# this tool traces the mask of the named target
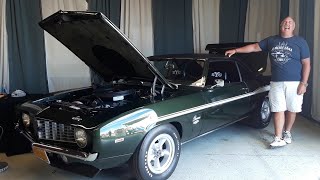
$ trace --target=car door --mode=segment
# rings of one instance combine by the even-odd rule
[[[218,128],[225,125],[236,121],[244,117],[249,112],[250,104],[250,97],[245,94],[249,92],[249,90],[245,82],[243,82],[239,73],[239,69],[237,65],[234,61],[224,60],[212,60],[208,62],[208,67],[206,84],[205,89],[203,92],[203,97],[205,100],[208,107],[202,114],[201,118],[203,122],[201,133],[204,133]],[[217,79],[224,81],[224,86],[220,86],[215,83]]]

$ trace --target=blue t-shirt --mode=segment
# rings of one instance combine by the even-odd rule
[[[294,36],[289,38],[284,38],[279,35],[275,35],[277,36],[272,36],[265,39],[259,42],[259,45],[262,51],[266,51],[269,53],[269,57],[271,62],[271,70],[272,76],[271,81],[301,81],[302,60],[310,57],[310,53],[308,45],[306,41],[302,38],[298,36]]]

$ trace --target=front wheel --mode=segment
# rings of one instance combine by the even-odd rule
[[[156,180],[165,179],[169,178],[175,169],[177,165],[180,156],[181,146],[179,133],[173,125],[168,124],[166,125],[162,125],[153,129],[147,134],[137,150],[136,150],[131,159],[130,165],[132,170],[134,174],[137,179],[150,180],[148,179]]]
[[[268,126],[270,122],[271,118],[271,109],[269,99],[266,97],[262,102],[259,109],[255,114],[253,118],[252,126],[259,129],[262,128],[264,128]]]

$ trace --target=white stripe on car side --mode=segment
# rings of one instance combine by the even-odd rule
[[[240,95],[229,98],[222,100],[217,101],[210,103],[187,109],[173,113],[158,117],[158,121],[163,121],[168,119],[173,118],[187,114],[213,107],[227,103],[234,101],[251,96],[271,90],[270,89],[270,85],[268,85],[257,89],[254,91]]]

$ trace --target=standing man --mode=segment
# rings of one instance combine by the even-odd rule
[[[229,57],[236,53],[246,53],[262,51],[268,51],[271,62],[271,70],[272,74],[270,86],[269,96],[271,107],[271,111],[274,112],[274,120],[275,134],[274,141],[269,145],[272,147],[279,147],[292,143],[292,137],[290,132],[295,121],[296,113],[301,112],[303,100],[303,95],[306,91],[308,85],[308,81],[310,70],[310,51],[307,42],[302,37],[296,36],[293,33],[295,26],[294,20],[290,17],[286,17],[280,24],[280,35],[271,36],[257,43],[226,51],[225,55]]]

